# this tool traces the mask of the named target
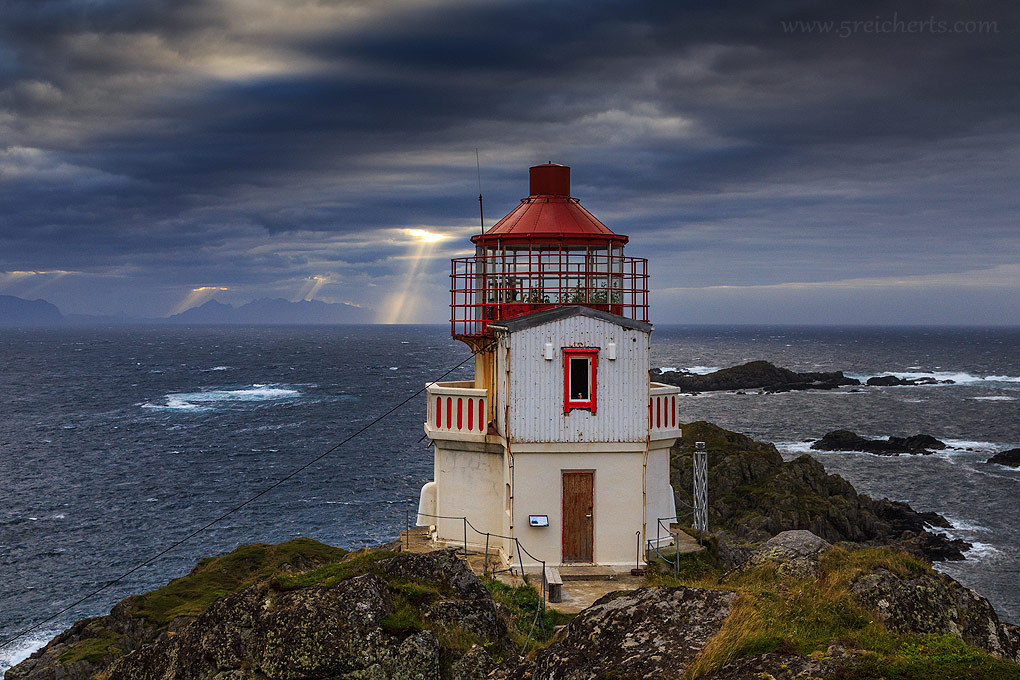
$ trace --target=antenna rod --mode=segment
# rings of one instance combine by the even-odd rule
[[[484,233],[484,218],[481,187],[480,176],[480,163],[478,149],[476,146],[476,165],[478,180],[479,196],[478,196],[480,215],[480,221],[481,233]]]

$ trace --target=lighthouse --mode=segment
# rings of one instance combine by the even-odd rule
[[[649,382],[648,260],[623,254],[629,237],[613,232],[570,195],[570,167],[549,163],[530,168],[530,194],[490,229],[472,238],[476,254],[451,260],[451,333],[474,352],[473,380],[429,383],[425,433],[433,444],[434,476],[421,490],[417,523],[429,527],[434,540],[501,554],[509,563],[533,568],[540,559],[550,566],[591,565],[622,568],[644,559],[641,547],[656,539],[658,521],[676,516],[673,491],[669,483],[669,449],[680,435],[676,387]]]

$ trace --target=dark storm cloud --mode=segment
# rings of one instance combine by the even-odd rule
[[[327,272],[388,290],[400,276],[410,243],[398,230],[419,227],[446,230],[457,239],[430,253],[429,270],[440,278],[474,222],[474,147],[482,148],[488,222],[509,210],[526,190],[525,167],[550,159],[574,165],[574,194],[614,228],[631,235],[634,254],[663,258],[661,286],[752,285],[965,271],[1017,263],[1016,208],[1018,9],[1010,3],[636,3],[442,3],[192,2],[5,2],[0,39],[0,272],[55,269],[113,275],[142,289],[218,283],[255,295]],[[931,18],[952,26],[958,20],[991,21],[995,30],[953,33],[907,32],[906,22]],[[905,22],[884,34],[863,24],[875,18]],[[827,33],[810,30],[798,22],[834,22]]]

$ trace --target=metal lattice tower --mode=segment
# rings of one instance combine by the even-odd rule
[[[693,463],[693,485],[694,517],[693,528],[700,532],[707,532],[708,528],[707,475],[707,453],[704,442],[696,442]]]

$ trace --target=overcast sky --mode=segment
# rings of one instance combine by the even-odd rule
[[[213,297],[234,304],[265,296],[353,303],[371,308],[379,321],[442,322],[447,318],[449,257],[467,252],[478,227],[475,149],[479,151],[488,227],[527,195],[527,167],[550,160],[572,166],[573,195],[613,230],[631,236],[627,254],[649,258],[655,323],[901,323],[1016,324],[1020,318],[1020,6],[1013,2],[729,3],[248,0],[0,0],[0,294],[49,299],[67,313],[163,316]]]

